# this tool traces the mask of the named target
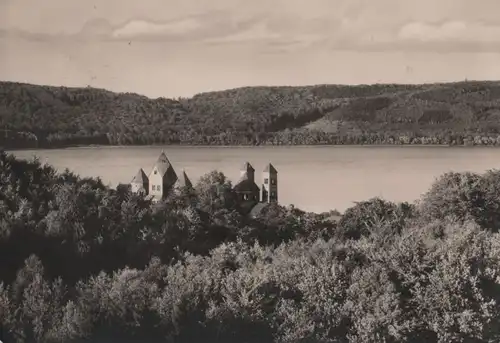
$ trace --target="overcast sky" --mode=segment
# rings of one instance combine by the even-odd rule
[[[500,79],[500,0],[0,0],[0,80],[56,85],[101,87],[116,91],[131,91],[154,97],[188,96],[200,92],[252,85],[297,85],[323,83],[357,84],[382,82],[413,83],[463,80],[467,79]]]

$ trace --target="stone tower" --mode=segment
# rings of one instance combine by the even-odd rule
[[[240,179],[245,179],[250,181],[251,182],[255,182],[255,170],[251,165],[249,162],[245,162],[241,168],[240,171]]]
[[[182,190],[193,189],[193,185],[191,181],[184,170],[183,169],[180,175],[174,185],[174,188],[175,192],[180,193]]]
[[[164,152],[162,152],[159,157],[157,161],[153,167],[148,179],[149,179],[149,195],[155,200],[159,200],[164,199],[169,192],[172,188],[178,179],[174,169],[171,164]]]
[[[250,211],[259,201],[259,195],[260,191],[259,187],[255,183],[255,169],[246,161],[240,170],[241,175],[239,180],[233,188],[236,194],[239,204],[240,208],[244,211]]]
[[[131,186],[131,191],[134,193],[142,194],[143,195],[147,195],[148,193],[149,185],[149,181],[147,176],[143,170],[142,168],[141,168],[133,179],[130,184]]]
[[[262,174],[263,178],[263,183],[261,189],[261,202],[267,203],[278,202],[278,172],[270,162],[265,168]]]

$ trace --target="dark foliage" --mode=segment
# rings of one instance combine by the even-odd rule
[[[492,171],[483,174],[447,174],[438,180],[418,204],[395,204],[377,198],[359,203],[340,216],[335,212],[314,214],[273,204],[263,208],[256,218],[242,215],[232,199],[231,188],[224,175],[215,171],[204,176],[193,190],[184,189],[158,204],[151,204],[122,186],[117,191],[105,187],[99,179],[84,179],[67,171],[57,174],[52,167],[33,161],[23,161],[2,152],[0,158],[0,337],[4,342],[82,342],[89,339],[96,342],[194,342],[441,342],[497,342],[500,338],[500,234],[498,228],[500,205],[500,172]]]
[[[131,145],[173,144],[194,145],[264,145],[365,144],[434,144],[457,145],[500,145],[500,84],[496,82],[467,82],[425,85],[387,85],[353,86],[325,85],[302,87],[248,87],[224,91],[199,94],[191,98],[169,99],[151,99],[132,93],[118,94],[99,89],[39,86],[2,81],[0,85],[0,145],[9,148],[53,148],[78,145]]]

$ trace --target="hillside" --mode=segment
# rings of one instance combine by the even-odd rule
[[[54,147],[96,144],[110,145],[177,144],[191,145],[326,144],[475,144],[500,145],[500,82],[483,82],[469,81],[457,83],[417,85],[364,85],[358,86],[324,85],[297,87],[249,87],[199,94],[191,98],[173,99],[152,99],[132,93],[115,93],[100,89],[55,87],[6,82],[0,82],[0,145],[9,148],[38,147]]]

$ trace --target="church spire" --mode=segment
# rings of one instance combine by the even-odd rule
[[[176,183],[176,186],[179,187],[184,187],[193,188],[193,185],[186,172],[185,169],[182,169],[182,171]]]
[[[242,166],[240,170],[240,181],[247,180],[251,180],[249,181],[254,182],[255,178],[254,179],[255,171],[255,170],[249,162],[245,162]]]

